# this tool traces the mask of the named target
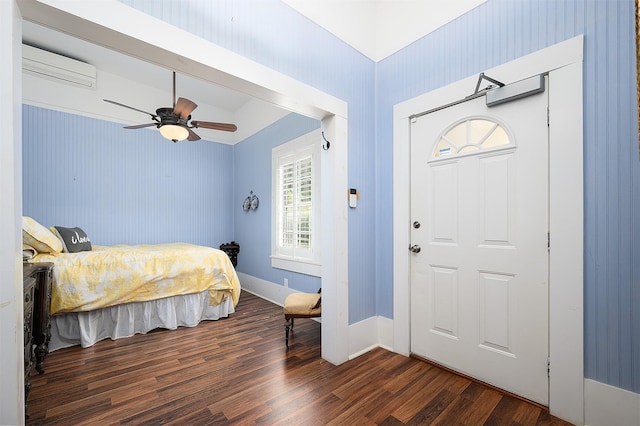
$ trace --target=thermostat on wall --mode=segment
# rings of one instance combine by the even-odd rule
[[[357,195],[358,197],[357,189],[353,188],[350,188],[349,191],[349,205],[351,208],[355,208],[357,205]]]

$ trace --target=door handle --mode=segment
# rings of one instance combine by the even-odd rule
[[[409,250],[414,253],[419,253],[421,251],[421,247],[420,246],[416,244],[417,245],[411,245],[409,246]]]

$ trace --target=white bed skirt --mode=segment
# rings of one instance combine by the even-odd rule
[[[227,297],[225,301],[216,306],[208,306],[209,297],[208,290],[201,293],[170,297],[147,302],[138,302],[101,309],[94,311],[55,315],[51,317],[51,339],[49,345],[49,351],[77,345],[84,347],[89,347],[101,340],[109,338],[113,340],[130,337],[136,334],[144,334],[157,328],[174,329],[180,326],[192,327],[204,320],[216,320],[235,312],[231,296]]]

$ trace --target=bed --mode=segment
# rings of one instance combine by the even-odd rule
[[[26,262],[49,262],[54,263],[51,290],[51,335],[49,351],[76,345],[88,347],[103,339],[119,339],[150,331],[157,328],[174,329],[181,326],[194,326],[204,320],[216,320],[228,316],[234,312],[240,296],[240,284],[232,262],[223,250],[186,243],[143,245],[92,246],[88,249],[76,251],[65,246],[58,247],[50,236],[46,248],[41,246],[44,232],[40,229],[39,241],[25,238],[25,228],[23,219],[23,242],[26,248],[34,250]]]

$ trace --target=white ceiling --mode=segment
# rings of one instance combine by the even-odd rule
[[[381,60],[485,2],[487,0],[281,0],[329,31],[376,62]]]
[[[72,106],[64,94],[90,97],[85,89],[70,87],[58,82],[44,86],[36,80],[43,80],[25,75],[24,84],[39,83],[34,87],[23,87],[23,102],[30,104],[67,112],[80,114],[128,125],[151,123],[149,115],[102,102],[103,97],[151,114],[159,107],[172,106],[173,96],[172,90],[173,80],[172,70],[144,61],[28,21],[23,21],[23,43],[94,65],[98,70],[97,81],[98,92],[92,95],[96,101],[78,100],[82,107]],[[227,144],[234,144],[251,135],[285,115],[287,112],[271,104],[233,90],[177,72],[176,79],[176,97],[183,97],[194,101],[198,106],[192,114],[193,120],[232,123],[238,125],[238,132],[232,133],[197,128],[196,133],[204,139]],[[105,92],[102,88],[115,86],[115,90]],[[156,130],[153,126],[145,130]]]
[[[487,0],[281,0],[323,27],[373,60],[380,60]],[[99,71],[118,76],[149,87],[166,90],[167,96],[166,105],[149,105],[144,99],[121,102],[144,111],[154,110],[158,107],[172,104],[172,71],[59,32],[25,21],[23,25],[23,42],[95,65]],[[193,100],[201,106],[194,113],[194,119],[205,121],[229,121],[201,114],[212,114],[208,111],[227,111],[226,118],[243,113],[241,108],[250,102],[261,104],[249,96],[184,75],[177,75],[177,95]],[[148,118],[132,111],[132,115],[125,124],[143,124]],[[208,131],[199,128],[202,137],[207,138]],[[235,143],[239,140],[228,140],[222,142]],[[264,104],[265,109],[274,107]],[[209,140],[218,140],[212,136]]]
[[[172,98],[172,71],[79,39],[30,22],[24,21],[23,26],[23,42],[53,52],[94,65],[98,70],[123,77],[156,88],[166,88],[168,95],[166,104],[171,106]],[[185,97],[193,100],[206,99],[206,104],[235,112],[251,98],[245,95],[183,75],[178,75],[176,79],[176,87],[177,97]],[[148,107],[142,105],[138,107],[143,110]],[[216,121],[214,120],[201,119],[207,121]]]

